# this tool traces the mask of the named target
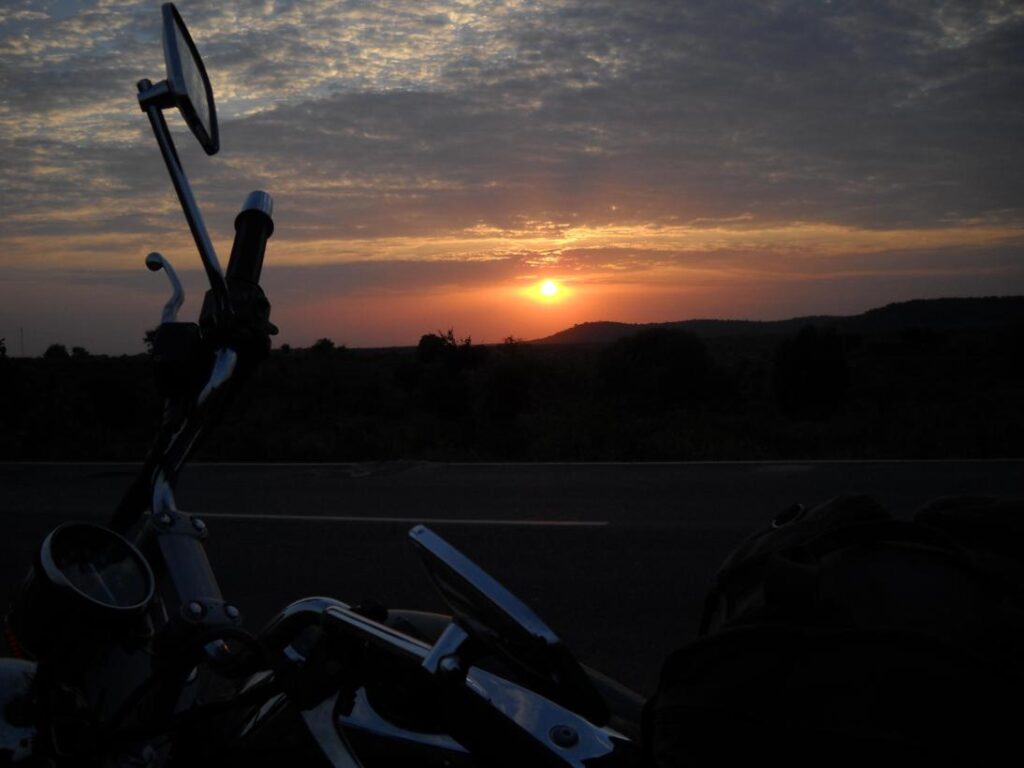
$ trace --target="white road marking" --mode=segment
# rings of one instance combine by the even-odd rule
[[[282,469],[384,467],[395,465],[430,468],[435,467],[484,468],[504,467],[518,469],[528,469],[532,467],[563,467],[572,468],[603,467],[674,467],[723,465],[732,466],[746,466],[788,464],[829,465],[867,464],[888,465],[918,464],[923,465],[958,464],[1023,464],[1022,458],[1009,456],[996,458],[900,459],[812,459],[736,460],[645,461],[633,462],[614,461],[574,462],[436,462],[413,460],[408,461],[358,462],[232,462],[228,461],[210,462],[195,461],[188,464],[188,469],[203,468],[278,468]],[[141,462],[115,461],[0,461],[0,466],[31,466],[140,468]]]
[[[350,523],[392,523],[438,525],[545,527],[607,527],[610,521],[577,520],[509,519],[440,518],[418,517],[317,515],[301,514],[245,514],[223,513],[198,513],[196,517],[219,519],[337,522]]]

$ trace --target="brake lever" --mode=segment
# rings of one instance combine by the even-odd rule
[[[149,270],[155,272],[163,269],[172,287],[172,295],[164,306],[161,317],[161,323],[171,323],[176,322],[178,312],[183,304],[185,296],[183,287],[170,261],[157,252],[152,252],[146,256],[145,263]]]

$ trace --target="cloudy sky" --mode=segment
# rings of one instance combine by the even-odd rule
[[[169,119],[222,261],[230,250],[233,217],[249,189],[264,188],[276,198],[276,228],[263,274],[283,341],[303,346],[324,335],[351,346],[414,344],[421,334],[451,327],[477,341],[538,337],[584,320],[658,321],[702,317],[773,318],[815,313],[852,313],[907,298],[1022,293],[1024,283],[1024,5],[1014,1],[962,2],[614,0],[400,2],[182,0],[179,5],[210,71],[221,121],[221,153],[207,158],[174,114]],[[53,341],[109,353],[141,351],[143,331],[157,323],[166,281],[143,267],[145,253],[159,249],[177,265],[191,294],[182,316],[195,315],[205,280],[145,116],[137,107],[135,82],[164,77],[157,2],[7,0],[0,12],[0,331],[11,353],[37,354]],[[560,286],[553,299],[537,292],[546,278]]]

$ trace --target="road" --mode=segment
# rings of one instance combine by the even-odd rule
[[[208,549],[225,595],[241,606],[250,627],[258,627],[283,605],[303,595],[326,594],[353,603],[368,597],[386,605],[443,610],[404,534],[417,521],[431,525],[537,611],[581,658],[646,694],[654,688],[660,663],[672,649],[695,636],[703,598],[719,563],[735,545],[792,502],[816,503],[841,493],[866,492],[902,516],[934,497],[949,495],[1024,495],[1024,461],[987,462],[850,462],[603,464],[438,464],[409,462],[331,465],[194,465],[185,472],[177,495],[180,508],[203,514],[212,530]],[[106,520],[135,469],[125,464],[13,464],[0,464],[0,512],[5,528],[0,544],[0,584],[11,585],[21,576],[45,533],[63,520]]]

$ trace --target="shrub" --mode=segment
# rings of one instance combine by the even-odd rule
[[[43,359],[67,359],[69,354],[65,346],[61,344],[52,344],[47,348],[43,354]]]
[[[850,371],[844,341],[833,327],[820,333],[815,326],[809,325],[801,329],[795,336],[785,339],[777,349],[774,362],[773,387],[777,403],[785,414],[795,420],[820,420],[832,415],[842,404],[850,383]]]
[[[335,345],[331,339],[327,338],[321,338],[314,343],[311,347],[311,350],[314,354],[323,355],[329,354],[335,350]]]
[[[610,399],[634,410],[645,412],[659,411],[673,407],[689,407],[705,403],[716,397],[723,383],[723,376],[701,340],[689,332],[663,328],[653,328],[644,330],[615,342],[604,351],[599,364],[603,387]]]

